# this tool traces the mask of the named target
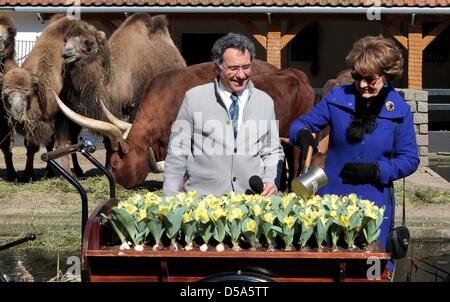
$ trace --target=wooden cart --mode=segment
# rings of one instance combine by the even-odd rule
[[[387,262],[391,255],[386,253],[376,241],[371,247],[371,252],[361,250],[355,251],[343,250],[338,252],[328,251],[276,251],[270,252],[265,250],[249,251],[209,251],[205,252],[197,251],[154,251],[147,247],[144,251],[127,250],[122,252],[116,244],[117,239],[111,225],[102,218],[101,213],[108,215],[112,207],[118,205],[118,200],[114,198],[115,194],[115,187],[113,177],[90,153],[95,151],[95,147],[88,140],[84,140],[79,144],[73,145],[43,154],[41,158],[50,164],[79,191],[82,203],[82,281],[150,281],[154,282],[217,281],[282,281],[286,282],[317,281],[387,281]],[[88,205],[87,194],[78,181],[74,178],[57,163],[54,159],[78,151],[103,172],[108,178],[110,185],[110,199],[99,204],[88,218]],[[368,276],[380,276],[373,280],[369,280]]]
[[[372,252],[343,250],[338,252],[327,251],[250,251],[225,251],[221,252],[213,251],[154,251],[147,247],[143,251],[125,250],[120,250],[118,246],[110,246],[112,231],[108,224],[102,224],[101,212],[107,214],[119,201],[112,199],[97,206],[88,220],[85,230],[83,245],[83,276],[88,281],[135,281],[168,282],[212,281],[225,280],[301,282],[305,281],[323,282],[338,281],[370,281],[367,276],[376,271],[373,265],[379,265],[378,270],[380,276],[377,281],[387,281],[387,262],[391,255],[383,251],[378,241],[372,245]]]

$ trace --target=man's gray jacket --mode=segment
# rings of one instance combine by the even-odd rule
[[[242,123],[239,128],[236,140],[234,139],[233,128],[229,113],[217,91],[217,81],[195,87],[187,91],[176,120],[172,126],[168,152],[165,162],[165,167],[163,191],[165,195],[173,195],[183,190],[188,191],[195,191],[200,195],[209,194],[222,195],[227,192],[232,191],[243,194],[249,187],[249,178],[254,175],[260,176],[264,182],[272,182],[279,188],[280,178],[284,155],[279,139],[278,124],[276,120],[273,101],[269,95],[255,87],[250,80],[248,86],[250,94],[243,111]],[[189,178],[183,185],[185,175]]]

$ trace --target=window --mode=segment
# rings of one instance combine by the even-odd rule
[[[319,69],[318,41],[319,29],[318,22],[315,22],[304,27],[302,31],[298,33],[294,39],[290,43],[290,52],[292,61],[304,61],[311,62],[311,75],[317,76]]]
[[[226,34],[220,33],[189,33],[181,35],[181,51],[182,55],[185,59],[188,66],[194,64],[202,63],[211,61],[211,50],[214,43],[217,39],[225,35]]]
[[[432,62],[443,63],[448,61],[448,57],[450,50],[450,29],[448,26],[444,31],[435,38],[425,49],[423,55],[423,62]],[[423,22],[423,36],[428,35],[430,31],[436,27],[440,23],[432,22]]]

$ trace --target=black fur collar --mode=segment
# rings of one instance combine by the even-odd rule
[[[348,139],[352,142],[358,142],[362,140],[365,134],[373,132],[376,127],[378,118],[377,118],[384,104],[387,97],[389,91],[389,87],[383,87],[377,96],[372,100],[367,107],[368,100],[362,97],[354,85],[352,87],[355,97],[355,113],[353,117],[353,121],[349,125],[347,132]]]

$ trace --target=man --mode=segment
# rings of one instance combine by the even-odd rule
[[[255,51],[253,43],[243,35],[230,33],[216,41],[212,49],[212,58],[216,65],[218,75],[214,82],[192,88],[186,94],[176,120],[173,125],[166,159],[163,190],[165,195],[172,195],[182,191],[196,191],[199,195],[208,194],[221,195],[231,190],[241,194],[251,189],[249,179],[254,175],[259,176],[263,183],[261,194],[265,196],[276,194],[279,184],[284,154],[280,144],[273,100],[264,92],[255,88],[250,78]]]

